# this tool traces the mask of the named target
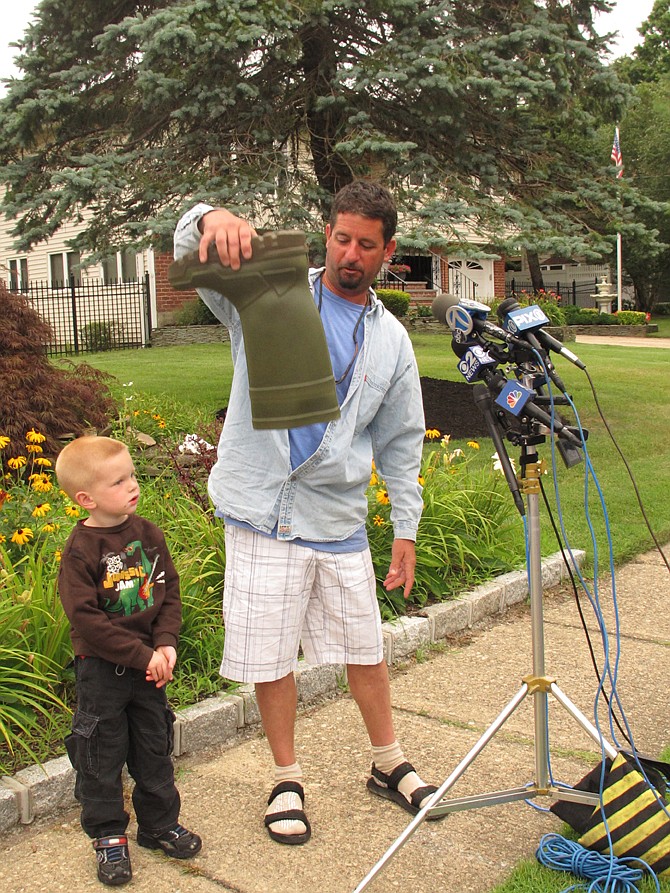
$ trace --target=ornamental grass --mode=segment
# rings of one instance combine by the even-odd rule
[[[58,488],[53,469],[55,458],[41,452],[49,434],[33,427],[25,431],[21,450],[13,437],[10,457],[4,456],[10,441],[0,430],[0,456],[5,471],[0,482],[0,774],[11,774],[24,765],[63,753],[62,738],[68,731],[74,693],[68,625],[57,593],[57,578],[61,551],[72,528],[83,512]],[[118,417],[110,423],[112,436],[125,441],[132,452],[141,486],[140,513],[162,527],[180,577],[183,608],[183,622],[177,667],[168,693],[172,707],[183,708],[214,692],[236,687],[218,675],[224,637],[221,610],[225,557],[223,525],[215,516],[207,496],[207,477],[214,462],[221,423],[180,404],[159,406],[157,400],[134,392],[130,383],[118,389]],[[482,580],[523,563],[523,538],[504,479],[472,441],[464,450],[450,448],[449,438],[432,429],[428,434],[420,482],[424,485],[424,511],[419,531],[416,584],[409,603],[403,600],[402,589],[387,593],[379,583],[378,592],[383,619],[389,619],[433,601],[449,598]],[[385,578],[390,560],[392,536],[388,491],[373,468],[368,495],[370,509],[367,524],[374,566],[379,582]]]
[[[478,442],[470,440],[463,448],[451,446],[449,435],[444,435],[437,447],[427,447],[424,453],[420,481],[423,486],[423,510],[417,538],[415,582],[409,604],[420,607],[429,602],[444,601],[501,573],[521,566],[525,559],[523,529],[496,456],[489,460],[481,456]],[[373,468],[368,495],[369,508],[367,528],[377,583],[377,592],[383,619],[387,620],[406,613],[408,608],[401,588],[387,592],[381,585],[389,566],[393,536],[390,504],[384,482]],[[435,428],[426,432],[427,441],[434,441],[441,435]]]

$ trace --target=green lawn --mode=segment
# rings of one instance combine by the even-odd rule
[[[658,326],[658,332],[649,335],[648,337],[655,338],[663,337],[664,338],[670,337],[670,316],[657,316],[652,318],[652,323]]]
[[[570,546],[592,552],[589,522],[596,534],[601,566],[607,563],[607,531],[609,526],[616,562],[624,561],[652,545],[628,470],[633,475],[645,512],[659,541],[670,540],[670,401],[667,394],[670,351],[663,349],[571,344],[571,348],[586,364],[591,383],[584,373],[559,356],[554,362],[570,393],[583,427],[589,431],[587,446],[592,472],[586,481],[588,462],[566,469],[548,440],[537,449],[550,468],[543,482],[558,523],[563,523]],[[231,377],[230,347],[226,343],[111,352],[81,357],[85,361],[114,375],[122,384],[132,382],[134,390],[194,405],[211,415],[227,403]],[[448,333],[412,335],[420,372],[424,376],[461,381]],[[544,553],[555,551],[557,547],[544,505],[541,510]],[[606,522],[598,504],[598,488],[602,492],[609,518]],[[518,460],[518,448],[507,443],[509,457]],[[559,502],[554,498],[553,465],[556,469]],[[626,460],[621,458],[608,433],[608,426]],[[482,448],[482,455],[490,455],[494,450],[491,443]],[[591,517],[590,523],[585,512],[587,504]],[[598,404],[608,425],[600,418]]]

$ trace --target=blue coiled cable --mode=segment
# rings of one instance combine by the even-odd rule
[[[586,889],[590,893],[639,893],[638,883],[643,877],[646,869],[654,880],[656,890],[660,891],[659,881],[643,860],[606,855],[587,849],[577,842],[569,840],[555,833],[543,835],[536,853],[537,860],[546,867],[570,873],[589,882],[588,887],[584,884],[573,885],[565,889],[563,893],[579,889]]]

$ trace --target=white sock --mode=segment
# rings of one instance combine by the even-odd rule
[[[392,744],[378,747],[372,746],[373,761],[375,766],[386,775],[390,775],[396,767],[407,760],[398,742],[394,740]],[[416,772],[410,772],[402,778],[398,785],[398,791],[411,803],[412,793],[426,784]],[[420,806],[424,805],[432,795],[428,795],[422,799]]]
[[[296,809],[303,809],[302,799],[296,792],[284,792],[275,797],[268,806],[265,815]],[[271,823],[269,827],[276,833],[287,835],[295,835],[304,834],[307,829],[303,821],[286,819]],[[295,763],[289,766],[275,766],[274,779],[276,785],[284,781],[294,781],[302,784],[303,774],[299,764]]]

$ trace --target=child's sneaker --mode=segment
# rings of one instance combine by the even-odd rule
[[[138,827],[137,841],[139,845],[153,849],[161,849],[165,854],[174,858],[185,859],[196,855],[202,847],[202,841],[200,837],[186,829],[181,824],[177,824],[172,828],[159,833],[146,832]]]
[[[132,872],[128,848],[128,841],[126,835],[117,835],[93,839],[92,844],[96,853],[98,878],[103,884],[114,886],[126,883],[132,879]]]

